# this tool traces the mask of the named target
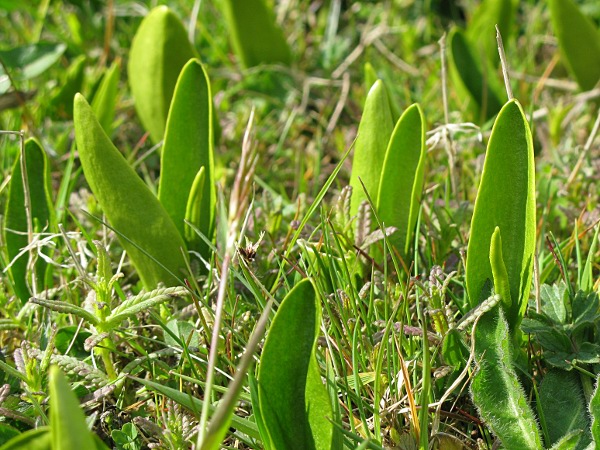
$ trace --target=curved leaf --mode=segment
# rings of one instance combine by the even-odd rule
[[[159,200],[173,221],[182,236],[186,236],[185,232],[186,226],[184,221],[192,187],[199,171],[203,166],[205,181],[195,196],[201,200],[192,224],[210,239],[213,235],[216,203],[216,193],[214,180],[213,131],[212,102],[209,79],[200,61],[194,58],[188,62],[181,71],[175,90],[169,114],[161,158],[161,174],[158,195]],[[208,246],[193,232],[192,239],[188,240],[191,249],[195,250],[208,259]]]
[[[272,442],[274,449],[304,450],[319,449],[331,449],[334,436],[333,424],[329,420],[333,414],[327,391],[322,382],[315,355],[316,341],[319,333],[320,321],[320,307],[313,284],[307,279],[297,284],[289,293],[282,302],[270,328],[261,356],[258,379],[258,397],[260,410],[265,427],[269,435],[264,438],[264,442]]]
[[[150,134],[152,140],[157,143],[163,139],[171,100],[180,71],[187,62],[195,56],[195,51],[189,40],[184,26],[174,13],[166,6],[157,6],[143,20],[132,41],[129,57],[128,70],[128,79],[135,102],[135,107],[142,124]]]
[[[509,282],[508,275],[502,254],[502,241],[499,227],[496,227],[492,235],[490,246],[490,263],[493,276],[494,286],[495,293],[501,295],[501,303],[503,306],[505,311],[509,311],[512,306],[512,301]]]
[[[52,448],[55,450],[73,450],[90,449],[95,448],[94,440],[90,431],[88,430],[84,413],[81,409],[77,398],[71,389],[64,375],[57,366],[52,366],[49,372],[50,376],[49,386],[51,407],[50,412],[50,429],[52,441]]]
[[[241,62],[246,68],[262,64],[281,63],[287,65],[291,64],[291,52],[282,31],[276,24],[272,13],[269,9],[264,0],[222,0],[222,5],[229,30],[233,47]]]
[[[75,134],[81,162],[86,179],[112,226],[130,240],[121,239],[122,244],[129,254],[145,287],[152,290],[160,281],[170,286],[176,284],[177,280],[170,272],[177,274],[186,267],[183,252],[186,248],[182,238],[172,221],[157,199],[129,165],[107,136],[98,122],[90,106],[79,93],[75,98],[74,113]],[[136,245],[145,250],[152,258],[140,250]],[[156,259],[164,268],[152,259]]]
[[[498,64],[499,60],[497,45],[495,25],[497,25],[501,33],[505,49],[506,49],[513,26],[514,26],[513,19],[516,4],[515,0],[482,0],[474,12],[468,25],[466,32],[466,36],[469,40],[478,49],[477,54],[487,59],[494,64]]]
[[[488,59],[479,57],[475,52],[471,44],[467,39],[463,31],[454,28],[448,37],[451,74],[460,88],[472,98],[476,105],[475,112],[480,121],[484,121],[494,116],[502,107],[502,89],[497,78],[496,73]]]
[[[98,89],[95,94],[91,104],[93,110],[98,120],[102,127],[109,136],[112,134],[112,128],[117,100],[118,84],[120,76],[120,61],[115,61],[106,71]]]
[[[534,415],[529,405],[512,364],[511,348],[512,342],[507,324],[501,308],[496,307],[481,317],[475,331],[475,343],[476,361],[480,365],[471,383],[471,393],[473,400],[486,424],[501,441],[505,448],[538,450],[542,448],[540,435]]]
[[[24,147],[28,186],[34,232],[40,232],[49,227],[52,228],[53,216],[52,202],[50,196],[50,182],[49,167],[46,155],[38,141],[34,139],[27,139]],[[25,195],[20,158],[17,158],[12,173],[5,213],[6,217],[4,231],[8,260],[13,261],[24,247],[28,246],[28,229],[26,212],[24,207],[25,201]],[[28,268],[29,252],[25,252],[15,260],[9,270],[13,283],[16,295],[25,303],[31,296],[28,285]],[[44,288],[44,275],[47,264],[42,258],[38,258],[35,265],[36,285],[38,291]]]
[[[381,80],[377,80],[370,90],[366,100],[358,130],[357,138],[355,143],[350,184],[353,189],[350,212],[352,216],[356,215],[360,204],[367,199],[359,179],[362,181],[367,191],[376,205],[385,154],[393,127],[392,115],[389,101],[385,86]]]
[[[535,179],[532,137],[529,126],[519,103],[515,99],[505,105],[496,119],[488,145],[480,184],[475,204],[467,253],[466,274],[467,288],[471,307],[477,306],[481,292],[487,280],[492,281],[493,275],[490,260],[490,241],[495,230],[498,226],[502,233],[502,256],[507,273],[510,287],[511,307],[506,313],[507,319],[512,329],[518,325],[526,309],[531,280],[535,242]]]
[[[571,0],[550,0],[549,4],[552,23],[558,40],[562,58],[578,83],[583,90],[591,90],[600,79],[600,32],[593,22],[583,15],[575,3]]]
[[[425,150],[425,123],[422,111],[419,105],[414,104],[405,111],[398,121],[394,129],[388,145],[382,170],[379,188],[377,208],[380,219],[386,227],[390,226],[399,229],[389,237],[389,241],[404,255],[408,253],[412,233],[416,223],[419,206],[423,185]]]

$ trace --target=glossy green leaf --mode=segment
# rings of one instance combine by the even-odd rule
[[[162,384],[147,380],[134,377],[131,378],[152,390],[161,394],[171,399],[180,405],[198,414],[202,409],[202,400],[193,397],[189,394],[185,393]],[[231,415],[231,426],[254,439],[261,439],[256,424],[246,419],[241,418],[236,415]],[[216,407],[210,404],[209,409],[211,414],[215,411]]]
[[[516,4],[515,0],[482,0],[475,10],[468,24],[466,32],[466,36],[476,49],[477,55],[487,59],[495,65],[499,63],[495,26],[497,25],[501,33],[505,49],[508,48],[509,39],[514,25],[514,16]]]
[[[0,94],[6,92],[10,87],[10,79],[1,75],[5,75],[4,66],[10,71],[13,79],[22,80],[29,80],[41,74],[58,61],[66,49],[66,44],[40,43],[13,48],[8,50],[0,50],[0,59],[4,65],[0,65]]]
[[[260,361],[258,380],[258,398],[264,424],[269,436],[265,438],[265,442],[271,441],[274,449],[304,450],[319,449],[331,449],[334,436],[334,428],[329,420],[333,414],[327,391],[321,380],[315,353],[320,324],[320,307],[313,284],[310,280],[306,279],[296,285],[283,300],[276,314],[266,339]]]
[[[371,88],[367,97],[363,111],[354,148],[354,153],[350,183],[353,189],[350,212],[352,216],[356,215],[359,205],[367,199],[359,179],[359,177],[375,204],[377,204],[377,198],[383,165],[389,140],[394,126],[388,96],[383,82],[379,79]]]
[[[519,103],[514,99],[504,106],[496,119],[488,145],[480,184],[475,204],[467,253],[466,276],[467,288],[471,307],[477,306],[481,292],[487,280],[493,281],[493,274],[490,260],[490,246],[492,235],[497,227],[501,230],[502,236],[501,254],[507,273],[512,303],[510,309],[505,312],[511,329],[518,325],[526,309],[531,280],[535,242],[535,182],[533,148],[531,133],[526,119]]]
[[[589,430],[589,424],[587,406],[584,399],[581,383],[577,372],[569,372],[556,369],[552,369],[545,375],[539,388],[539,406],[542,410],[550,442],[545,443],[549,446],[556,443],[563,437],[576,430]],[[590,443],[590,436],[582,431],[579,443],[572,449],[583,449]]]
[[[183,251],[187,250],[185,244],[173,222],[158,200],[128,164],[125,159],[112,143],[97,120],[91,108],[84,98],[78,94],[75,98],[74,114],[75,134],[81,162],[86,179],[111,225],[130,240],[121,239],[122,244],[129,254],[145,287],[149,289],[155,288],[160,281],[173,286],[178,280],[170,272],[178,276],[186,266]],[[152,258],[135,246],[143,248]],[[156,259],[164,268],[152,259]]]
[[[166,6],[158,6],[150,11],[140,25],[134,37],[130,50],[128,66],[128,79],[135,102],[135,107],[142,124],[150,134],[152,140],[157,143],[163,139],[171,100],[179,74],[184,65],[197,54],[189,40],[184,26],[175,14]]]
[[[558,40],[561,56],[582,90],[590,90],[600,81],[600,30],[592,21],[582,14],[574,1],[570,0],[549,0],[551,20]]]
[[[500,440],[505,448],[527,450],[538,450],[542,448],[541,439],[536,420],[513,367],[511,351],[512,341],[502,309],[497,306],[481,317],[476,327],[475,336],[475,344],[476,360],[479,366],[471,382],[471,393],[473,401],[479,410],[480,415],[486,424]]]
[[[264,0],[222,0],[221,3],[229,30],[232,45],[242,64],[246,67],[250,67],[262,64],[280,63],[286,65],[291,63],[291,52],[282,31],[275,22],[274,16]]]
[[[416,223],[423,185],[425,150],[425,123],[422,111],[419,105],[414,104],[405,111],[397,122],[389,142],[383,164],[377,199],[377,209],[380,219],[385,226],[397,227],[397,231],[389,237],[389,241],[404,255],[408,254],[412,233]]]
[[[115,61],[106,71],[98,89],[95,94],[91,104],[93,110],[98,120],[108,136],[112,135],[112,127],[114,119],[117,100],[118,86],[120,75],[120,61]]]
[[[92,433],[88,430],[84,413],[80,407],[79,402],[69,385],[65,376],[57,366],[50,367],[50,379],[49,383],[50,399],[50,423],[52,446],[53,450],[73,450],[90,449],[95,447]]]
[[[596,446],[600,445],[600,374],[596,379],[595,388],[589,404],[589,412],[591,420],[591,434],[594,442]]]
[[[492,66],[488,59],[480,57],[462,31],[458,29],[453,29],[448,38],[449,58],[452,77],[459,90],[472,98],[476,106],[473,110],[478,120],[483,122],[492,117],[502,108],[502,87],[497,77],[497,72]]]
[[[25,201],[25,193],[21,166],[21,162],[18,158],[13,167],[5,213],[4,234],[8,259],[14,261],[9,271],[16,294],[24,303],[31,295],[28,285],[31,281],[27,269],[30,252],[26,252],[14,260],[24,247],[28,246],[28,229],[26,212],[24,207]],[[36,139],[27,139],[24,147],[27,178],[34,232],[48,231],[52,228],[53,216],[53,210],[50,195],[50,182],[49,165],[44,151]],[[37,290],[43,289],[45,272],[47,264],[43,259],[38,257],[35,266],[35,271]]]
[[[175,224],[181,235],[189,237],[190,249],[198,251],[208,260],[208,246],[194,233],[186,233],[186,218],[206,236],[210,239],[214,232],[214,226],[216,203],[216,192],[214,178],[213,133],[212,100],[208,76],[199,60],[193,59],[188,62],[182,70],[176,86],[169,114],[161,158],[161,174],[158,195],[159,200]],[[199,202],[189,212],[194,214],[190,217],[186,216],[191,191],[196,187],[195,200]],[[194,184],[200,168],[204,168],[204,181],[200,186],[199,181]]]

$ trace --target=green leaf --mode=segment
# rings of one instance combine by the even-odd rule
[[[72,314],[86,321],[92,325],[98,325],[98,319],[94,314],[87,310],[74,304],[62,301],[42,298],[32,298],[31,301],[35,303],[60,313],[68,314]]]
[[[52,366],[49,372],[50,374],[49,388],[50,398],[50,425],[53,450],[73,450],[90,449],[95,448],[94,440],[90,431],[88,430],[84,413],[81,409],[77,398],[71,389],[65,376],[57,366]]]
[[[562,437],[551,446],[550,450],[562,450],[583,449],[587,449],[590,447],[582,446],[580,445],[582,435],[585,433],[584,430],[573,430],[566,435]]]
[[[490,259],[490,241],[495,230],[498,226],[502,233],[502,256],[508,277],[512,302],[511,308],[505,313],[512,330],[521,320],[527,306],[533,266],[533,254],[535,246],[535,183],[533,145],[530,129],[521,107],[517,100],[511,100],[503,107],[496,119],[488,145],[480,184],[474,209],[468,246],[466,268],[466,281],[471,307],[476,306],[482,290],[487,280],[494,279]]]
[[[269,436],[264,440],[273,442],[273,449],[331,449],[334,436],[334,429],[330,420],[333,414],[327,391],[321,380],[315,353],[320,324],[320,307],[312,281],[305,279],[296,285],[283,300],[277,312],[270,329],[261,355],[258,379],[258,394],[260,411]]]
[[[583,14],[572,0],[550,0],[549,5],[552,24],[557,37],[562,58],[579,85],[584,90],[592,90],[600,78],[600,32],[594,23]]]
[[[507,49],[510,35],[514,25],[513,20],[516,4],[515,0],[482,0],[474,11],[467,28],[466,32],[466,36],[472,44],[476,50],[476,54],[481,56],[487,59],[495,65],[499,62],[495,27],[497,24],[501,33],[505,49]]]
[[[168,285],[178,284],[176,277],[186,266],[184,253],[187,248],[180,234],[170,218],[158,200],[128,164],[125,159],[112,143],[97,120],[90,106],[79,93],[75,98],[74,113],[75,134],[81,162],[86,179],[112,227],[130,240],[120,239],[123,246],[129,254],[145,287],[149,289],[155,288],[160,281]],[[148,253],[150,257],[140,250],[138,246]]]
[[[60,118],[65,119],[72,119],[73,113],[73,99],[75,94],[82,91],[85,77],[85,68],[87,59],[85,55],[81,55],[74,59],[68,68],[64,79],[60,80],[60,84],[58,89],[49,102],[53,113]]]
[[[200,189],[195,196],[201,203],[194,205],[196,214],[189,219],[195,219],[190,223],[211,240],[214,233],[214,224],[216,211],[216,192],[214,178],[213,131],[212,100],[209,77],[198,59],[192,59],[185,65],[178,79],[169,113],[161,159],[161,174],[158,195],[159,200],[175,224],[181,235],[185,237],[186,226],[184,222],[192,188]],[[190,250],[198,251],[205,259],[209,260],[209,249],[207,244],[199,238],[196,233],[192,233],[192,239],[188,241]],[[203,167],[205,182],[194,184],[197,174]]]
[[[18,47],[8,50],[0,50],[0,59],[5,67],[11,71],[11,76],[17,80],[29,80],[41,74],[58,61],[66,49],[66,44],[39,43]],[[10,87],[10,80],[1,76],[5,74],[3,67],[0,67],[0,94],[5,93]]]
[[[382,81],[378,80],[371,88],[367,97],[363,111],[354,148],[354,152],[350,185],[353,189],[350,212],[352,216],[356,215],[360,204],[367,199],[359,180],[362,180],[367,191],[377,205],[377,198],[383,165],[389,140],[393,130],[392,114],[386,89]]]
[[[18,435],[0,447],[0,450],[53,450],[52,445],[51,435],[49,427],[41,427],[39,428],[30,430]]]
[[[539,406],[543,411],[550,441],[546,443],[548,446],[556,443],[562,438],[575,430],[588,430],[589,426],[586,406],[578,373],[554,369],[545,375],[539,389]],[[582,438],[574,449],[584,449],[590,441],[589,435],[581,432]]]
[[[135,102],[135,107],[142,124],[150,134],[152,140],[157,143],[163,139],[168,113],[176,83],[182,68],[191,59],[197,55],[189,40],[184,26],[174,13],[166,6],[158,6],[150,11],[140,25],[132,41],[129,57],[128,68],[128,79]]]
[[[27,233],[28,229],[26,212],[24,207],[25,201],[25,193],[20,158],[17,158],[12,173],[5,213],[4,231],[8,260],[14,261],[9,271],[16,294],[23,302],[27,301],[31,295],[28,285],[30,275],[27,270],[29,256],[29,252],[25,252],[15,260],[20,251],[29,244]],[[35,232],[41,232],[45,229],[53,227],[53,210],[50,195],[50,183],[49,164],[45,153],[38,141],[34,139],[28,139],[25,143],[24,151],[32,219]],[[39,255],[35,265],[36,286],[38,292],[44,289],[44,278],[47,264]]]
[[[542,285],[540,289],[540,294],[542,306],[542,312],[557,324],[562,324],[566,323],[567,317],[567,313],[565,305],[565,296],[567,289],[565,284],[562,281],[561,283],[555,284],[551,286],[546,284]]]
[[[222,0],[219,4],[222,8],[228,26],[233,48],[244,67],[251,67],[261,64],[267,64],[280,63],[286,65],[291,63],[291,52],[281,29],[277,26],[273,15],[264,0]]]
[[[395,226],[398,230],[389,237],[389,241],[404,255],[408,254],[411,238],[417,219],[423,185],[425,150],[425,123],[422,111],[419,105],[414,104],[405,111],[398,121],[390,138],[382,168],[378,196],[377,209],[380,219],[385,226]]]
[[[91,105],[94,112],[99,122],[107,135],[111,136],[117,100],[118,84],[120,77],[120,61],[115,61],[106,71],[101,82],[99,87],[94,96]]]
[[[496,227],[492,235],[490,246],[490,261],[493,277],[495,293],[501,295],[501,303],[505,311],[509,311],[512,306],[512,301],[507,271],[504,262],[502,254],[502,242],[500,228]]]
[[[203,193],[206,181],[206,171],[203,165],[198,171],[195,177],[190,190],[186,207],[184,229],[184,236],[188,245],[198,239],[198,235],[195,230],[200,222],[203,214],[203,205],[202,201],[203,197]]]
[[[141,293],[126,300],[116,307],[106,319],[104,324],[101,324],[103,331],[107,326],[109,329],[117,325],[124,320],[132,316],[141,312],[146,311],[155,306],[166,301],[176,299],[187,294],[187,290],[182,287],[172,287],[170,288],[161,288],[148,292]]]
[[[192,411],[199,413],[202,409],[202,401],[190,395],[164,385],[147,380],[134,377],[130,377],[134,380],[142,384],[150,389],[159,393],[169,398]],[[257,427],[255,423],[239,417],[235,415],[232,415],[231,420],[231,427],[236,429],[254,439],[260,439],[260,435]],[[216,407],[210,404],[209,409],[211,414],[215,411]]]
[[[596,446],[600,445],[600,375],[598,375],[596,379],[596,384],[595,389],[590,401],[589,406],[589,412],[591,419],[591,433],[594,442]]]
[[[511,352],[512,342],[502,309],[497,306],[480,318],[475,331],[475,347],[476,357],[479,367],[471,382],[471,393],[474,403],[478,408],[481,416],[487,425],[501,441],[505,448],[538,450],[542,448],[541,440],[535,417],[528,403],[513,366]]]
[[[476,105],[474,112],[479,121],[483,122],[492,117],[502,108],[502,88],[497,78],[496,71],[487,58],[482,59],[475,52],[463,31],[454,28],[450,33],[448,39],[449,59],[452,76],[459,89],[470,96]]]

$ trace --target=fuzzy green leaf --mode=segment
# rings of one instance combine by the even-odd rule
[[[197,215],[187,219],[194,219],[191,223],[210,239],[214,232],[216,201],[216,193],[214,177],[212,98],[208,76],[199,60],[193,59],[185,65],[178,79],[169,113],[161,159],[161,173],[158,197],[161,203],[173,221],[182,236],[186,235],[184,221],[191,191],[194,186],[201,189],[196,195],[202,201],[197,206]],[[208,246],[193,232],[195,238],[188,242],[190,249],[198,251],[208,260]],[[195,178],[203,166],[205,182],[200,186],[194,184]]]
[[[371,88],[367,97],[363,111],[354,148],[354,152],[350,185],[353,189],[350,212],[352,216],[357,214],[359,205],[367,199],[359,179],[361,180],[372,199],[377,205],[377,197],[382,170],[388,144],[393,128],[392,114],[386,89],[382,81],[378,80]]]
[[[72,314],[82,319],[87,321],[90,325],[97,325],[98,321],[95,315],[85,309],[71,303],[66,302],[62,301],[39,298],[31,298],[32,302],[40,305],[57,312],[67,314]]]
[[[594,442],[596,446],[600,445],[600,374],[596,379],[596,384],[595,389],[590,401],[589,406],[589,412],[591,419],[591,432]]]
[[[422,111],[419,105],[414,104],[405,111],[397,122],[390,139],[383,164],[377,199],[377,208],[380,220],[386,227],[390,226],[398,228],[388,239],[403,255],[408,255],[411,239],[411,235],[416,224],[423,184],[425,149],[425,123]]]
[[[145,287],[149,289],[155,288],[160,281],[173,286],[178,280],[169,271],[177,276],[186,266],[183,252],[186,248],[182,238],[169,216],[157,199],[129,165],[125,159],[112,143],[103,130],[86,100],[79,93],[75,98],[74,114],[75,134],[81,162],[86,179],[111,225],[130,240],[121,239],[122,244],[129,254]],[[140,250],[136,245],[145,250],[152,258]]]
[[[150,292],[140,294],[128,299],[114,309],[110,315],[106,320],[106,326],[110,327],[114,327],[122,321],[132,316],[155,306],[166,301],[176,299],[187,294],[187,290],[182,287],[173,287],[171,288],[160,288]]]
[[[27,139],[24,150],[29,194],[31,205],[31,214],[35,232],[40,232],[49,227],[52,228],[53,216],[52,202],[50,196],[50,182],[49,167],[46,154],[36,139]],[[12,261],[28,243],[27,229],[28,230],[26,211],[24,207],[25,195],[20,157],[16,160],[12,173],[5,213],[4,234],[8,259]],[[28,251],[15,260],[9,270],[17,296],[24,302],[28,300],[31,294],[28,285],[28,279],[30,275],[27,270],[29,255]],[[44,275],[47,264],[42,258],[38,257],[35,267],[36,283],[38,292],[44,288]]]
[[[320,307],[312,282],[307,279],[297,284],[282,301],[269,331],[261,357],[258,378],[258,398],[263,421],[269,435],[264,441],[272,441],[274,449],[300,449],[304,450],[319,449],[331,449],[334,436],[333,426],[329,420],[333,414],[327,391],[322,382],[315,354],[316,345],[320,324]]]
[[[164,135],[170,104],[179,74],[184,65],[197,54],[189,40],[184,26],[178,18],[168,7],[163,5],[152,9],[142,22],[133,39],[130,50],[128,66],[128,79],[135,102],[136,111],[145,129],[150,132],[151,139],[156,143],[162,140]]]
[[[471,383],[471,393],[474,404],[478,407],[480,415],[488,426],[501,441],[505,448],[539,450],[542,446],[538,427],[532,410],[528,403],[513,366],[511,352],[512,342],[507,324],[501,308],[496,307],[479,319],[475,334],[475,343],[476,361],[480,365]]]
[[[274,17],[264,0],[221,0],[221,4],[227,23],[233,48],[245,67],[250,67],[263,64],[281,63],[288,66],[291,62],[291,52],[282,30],[276,25]]]
[[[498,226],[502,233],[502,256],[508,277],[512,305],[505,315],[512,329],[518,325],[524,314],[527,305],[533,266],[533,254],[535,246],[535,183],[533,147],[530,129],[521,107],[517,100],[511,100],[504,106],[496,119],[488,145],[480,184],[475,204],[467,253],[466,280],[470,303],[472,307],[476,306],[482,290],[487,280],[494,280],[490,259],[490,243],[495,230]]]
[[[558,39],[561,55],[570,71],[583,90],[591,90],[600,79],[600,32],[595,24],[581,13],[575,2],[571,0],[549,0],[551,18],[554,30]]]
[[[553,445],[565,436],[576,430],[589,430],[589,422],[581,384],[578,373],[554,369],[545,375],[539,389],[539,407],[543,410],[543,414],[546,424],[550,441],[545,444]],[[573,449],[584,449],[590,441],[590,436],[582,432],[580,442]]]

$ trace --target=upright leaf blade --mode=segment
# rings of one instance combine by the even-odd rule
[[[496,71],[487,58],[481,58],[476,52],[471,43],[466,37],[464,32],[458,29],[454,29],[450,33],[448,40],[451,74],[461,90],[469,95],[477,105],[473,110],[480,121],[484,121],[494,116],[502,107],[501,94],[502,90],[497,78]]]
[[[53,210],[50,195],[50,179],[48,161],[45,153],[38,141],[34,139],[29,139],[25,142],[24,151],[25,155],[19,157],[13,167],[5,213],[6,217],[4,231],[8,259],[12,261],[28,243],[28,228],[26,212],[24,208],[25,200],[25,195],[20,157],[25,157],[29,195],[31,203],[31,215],[35,232],[39,232],[48,227],[52,228],[53,216]],[[27,278],[28,276],[27,269],[29,253],[27,252],[16,259],[9,269],[16,295],[24,302],[28,300],[31,295],[29,290]],[[44,275],[47,264],[43,259],[38,258],[35,267],[37,289],[44,289]]]
[[[502,309],[496,306],[479,320],[475,334],[475,347],[476,357],[479,367],[471,382],[471,393],[473,400],[485,422],[501,441],[505,448],[528,450],[539,450],[542,446],[538,427],[533,412],[528,404],[524,393],[512,364],[511,350],[512,342]]]
[[[358,135],[355,143],[350,184],[353,188],[350,211],[351,215],[356,215],[359,205],[367,199],[359,179],[363,182],[365,187],[376,204],[383,165],[388,144],[393,128],[392,114],[387,93],[382,80],[377,80],[370,90],[366,100],[358,130]]]
[[[282,31],[275,22],[272,14],[264,0],[222,0],[221,2],[230,33],[232,44],[236,53],[245,67],[250,67],[263,64],[281,63],[288,66],[291,62],[291,52]]]
[[[526,309],[531,280],[535,242],[535,191],[533,147],[530,129],[521,107],[517,100],[511,100],[503,107],[497,118],[488,144],[484,166],[471,224],[471,230],[467,253],[466,280],[471,307],[477,306],[481,291],[487,280],[494,280],[489,256],[490,242],[494,231],[498,226],[502,233],[502,255],[508,277],[512,302],[510,310],[506,312],[507,319],[512,328],[518,325]]]
[[[145,129],[150,132],[151,139],[156,143],[163,139],[171,100],[180,71],[187,62],[197,54],[189,40],[184,26],[174,13],[167,6],[158,6],[151,11],[142,22],[135,35],[131,45],[128,67],[128,78],[138,115]]]
[[[80,407],[78,399],[72,391],[64,375],[56,365],[50,368],[50,384],[49,382],[51,409],[50,424],[52,443],[53,450],[73,450],[92,449],[96,447],[94,440],[90,431],[88,430],[83,412]]]
[[[497,65],[499,61],[497,46],[495,25],[497,25],[501,33],[505,48],[507,48],[513,25],[513,19],[516,4],[515,0],[482,0],[473,14],[467,28],[466,35],[470,42],[474,45],[477,50],[477,54]]]
[[[97,120],[90,106],[79,93],[75,98],[74,111],[75,134],[81,162],[86,179],[110,223],[115,229],[131,240],[133,244],[123,239],[122,244],[129,254],[145,287],[149,289],[155,288],[160,281],[168,285],[177,284],[176,278],[168,272],[179,274],[186,266],[182,253],[186,248],[182,238],[170,217],[153,194],[128,164],[125,159],[112,143]],[[137,248],[136,245],[143,249],[164,266],[166,270]]]
[[[293,288],[282,302],[270,328],[261,357],[258,379],[258,397],[264,425],[270,435],[264,439],[272,442],[275,449],[305,450],[318,449],[331,449],[334,436],[333,424],[328,420],[333,414],[326,389],[321,380],[315,352],[320,323],[320,308],[312,281],[307,279],[300,282]]]
[[[379,188],[377,208],[380,219],[386,227],[391,226],[399,229],[389,237],[389,241],[404,255],[408,254],[410,244],[411,234],[415,226],[423,184],[425,149],[425,123],[422,111],[419,105],[414,104],[405,111],[396,124],[388,145],[383,166]]]
[[[583,15],[575,3],[571,0],[549,0],[551,18],[554,30],[557,36],[562,57],[578,83],[583,90],[591,90],[600,79],[600,32],[593,22]]]
[[[91,103],[92,108],[102,127],[109,136],[112,134],[112,128],[117,100],[118,84],[120,73],[120,61],[115,61],[106,71],[98,89]]]
[[[202,167],[204,168],[204,181],[197,197],[201,199],[201,203],[198,207],[199,212],[193,225],[209,238],[213,236],[216,204],[216,193],[214,180],[213,131],[212,102],[209,78],[199,60],[193,59],[188,62],[182,70],[176,86],[168,118],[164,145],[161,157],[161,174],[158,197],[161,203],[175,224],[181,235],[185,236],[185,222],[187,205],[195,178]],[[196,250],[208,259],[208,248],[202,239],[191,239],[190,249]]]

